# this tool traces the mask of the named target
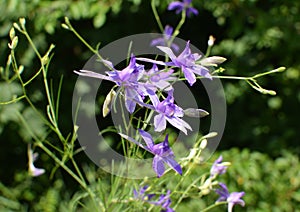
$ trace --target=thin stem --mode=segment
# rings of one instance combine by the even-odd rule
[[[169,42],[171,43],[169,44],[173,43],[173,41],[175,38],[180,32],[181,27],[182,27],[185,22],[186,16],[186,10],[183,10],[181,14],[182,14],[181,17],[181,19],[178,24],[174,31],[172,36]]]
[[[53,125],[55,129],[55,131],[59,138],[63,143],[65,143],[65,139],[62,135],[58,127],[56,120],[54,105],[51,98],[49,87],[47,79],[47,70],[43,61],[43,59],[40,54],[32,40],[26,30],[25,28],[23,32],[23,33],[27,39],[30,45],[33,49],[35,53],[38,57],[41,63],[41,67],[43,76],[44,85],[47,98],[50,109],[51,117],[52,121],[51,122]],[[53,47],[51,46],[48,52],[45,56],[49,57],[48,56],[49,53]],[[22,84],[23,85],[24,85],[23,81]]]
[[[161,32],[162,33],[164,33],[164,28],[162,24],[159,16],[156,9],[156,5],[154,4],[156,4],[156,0],[152,0],[151,3],[151,5],[154,17],[155,17],[156,21]]]
[[[202,175],[193,181],[185,190],[180,197],[179,200],[176,201],[176,205],[172,208],[175,210],[183,199],[188,192],[198,181],[202,179],[205,174]]]
[[[0,105],[6,105],[10,104],[15,103],[27,97],[24,95],[21,96],[8,101],[2,102],[0,102]]]
[[[66,22],[67,26],[68,26],[70,31],[72,31],[79,40],[92,52],[97,55],[97,57],[101,60],[105,66],[111,70],[113,70],[113,68],[104,62],[102,61],[104,61],[103,57],[99,54],[97,47],[96,49],[94,48],[90,45],[89,44],[75,29],[71,24],[67,18]]]
[[[60,160],[46,147],[40,142],[37,142],[36,145],[42,149],[47,154],[58,164],[69,174],[81,185],[83,189],[85,189],[90,196],[95,206],[95,208],[99,208],[98,207],[95,200],[96,196],[95,195],[92,191],[83,180],[82,180],[67,166]],[[101,207],[102,207],[103,211],[105,211],[105,209],[103,205],[103,203],[99,202]]]
[[[210,210],[220,205],[224,205],[228,203],[224,201],[221,202],[216,202],[215,204],[211,205],[208,207],[202,210],[201,211],[201,212],[205,212]]]

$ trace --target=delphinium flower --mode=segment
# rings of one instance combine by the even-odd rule
[[[157,38],[151,41],[150,45],[153,46],[168,46],[172,36],[173,32],[173,28],[171,26],[167,25],[166,24],[164,31],[163,37],[161,38]],[[179,50],[179,46],[177,44],[173,43],[171,43],[170,47],[176,52],[180,51]]]
[[[145,193],[147,189],[149,186],[148,187],[147,185],[143,187],[138,191],[134,189],[133,191],[134,195],[134,198],[137,199],[144,201],[148,201],[149,200],[154,196],[156,195],[152,194],[148,194],[146,195]]]
[[[177,79],[174,77],[172,77],[172,75],[174,71],[173,69],[159,70],[156,64],[153,64],[153,67],[149,70],[146,72],[144,72],[144,76],[143,77],[146,81],[161,91],[168,91],[172,89],[173,88],[170,82],[174,81]]]
[[[38,157],[38,153],[33,153],[33,150],[32,150],[30,145],[28,145],[28,152],[27,150],[28,158],[28,171],[31,176],[36,177],[41,175],[45,173],[45,169],[40,168],[36,168],[34,165],[34,163],[37,159]]]
[[[186,10],[186,13],[189,18],[192,15],[190,14],[198,15],[198,10],[194,8],[191,5],[191,1],[193,0],[184,0],[181,2],[179,1],[171,2],[168,7],[168,10],[175,10],[176,14],[178,14],[184,10]]]
[[[111,66],[113,70],[106,72],[108,76],[90,71],[86,70],[73,71],[78,75],[85,76],[102,79],[110,81],[115,82],[119,87],[124,88],[125,100],[125,105],[127,110],[131,113],[135,110],[136,104],[138,102],[142,102],[144,95],[147,95],[146,91],[146,85],[137,81],[143,76],[144,70],[144,66],[137,64],[134,56],[132,54],[129,65],[121,71],[115,70],[113,69],[112,64],[108,61],[104,61]],[[148,87],[147,88],[151,85],[148,85]]]
[[[165,195],[164,194],[160,195],[159,199],[156,201],[150,201],[149,203],[156,205],[158,205],[162,207],[164,209],[160,211],[163,212],[173,212],[174,210],[170,207],[171,203],[170,194],[171,193],[169,189]]]
[[[187,134],[187,129],[192,130],[192,129],[189,124],[182,119],[180,119],[184,116],[184,112],[183,109],[175,104],[174,102],[173,91],[175,90],[171,89],[173,90],[168,91],[168,96],[163,101],[159,101],[158,97],[154,95],[150,96],[152,102],[154,107],[154,110],[159,114],[154,116],[154,123],[155,131],[160,132],[166,129],[166,125],[167,121],[172,125],[186,134]]]
[[[138,191],[137,192],[134,188],[134,198],[150,204],[156,205],[161,207],[162,208],[161,212],[171,212],[175,211],[170,207],[171,202],[170,195],[170,190],[168,190],[166,194],[162,194],[157,201],[152,201],[151,199],[156,195],[154,194],[145,194],[146,191],[148,187],[147,185],[143,187]]]
[[[216,193],[220,195],[220,196],[216,202],[220,202],[225,201],[228,203],[228,212],[232,212],[233,206],[236,204],[238,204],[244,207],[245,203],[241,198],[245,195],[245,192],[235,192],[229,193],[229,192],[225,184],[221,183],[219,183],[220,189],[216,189]]]
[[[181,69],[185,77],[185,78],[191,86],[196,82],[196,74],[205,78],[212,79],[212,77],[208,68],[206,67],[216,66],[221,63],[223,63],[226,59],[222,57],[216,56],[204,58],[202,58],[203,56],[197,53],[192,53],[189,44],[190,42],[188,41],[185,48],[182,53],[178,56],[176,57],[172,50],[168,47],[160,46],[156,46],[162,51],[169,56],[168,57],[171,59],[171,62],[166,62],[158,61],[147,58],[137,58],[137,60],[148,62],[160,65],[163,65],[177,67]]]
[[[213,164],[210,170],[210,176],[214,178],[215,177],[218,175],[224,174],[226,171],[226,170],[230,164],[229,162],[222,162],[223,159],[221,155]]]
[[[182,174],[182,170],[180,165],[175,161],[175,157],[173,152],[169,145],[168,139],[168,135],[166,135],[165,139],[163,142],[156,144],[154,143],[153,139],[150,134],[142,130],[139,130],[141,136],[147,145],[145,146],[134,139],[128,136],[121,133],[120,134],[122,137],[136,144],[147,151],[153,154],[154,156],[152,164],[153,171],[154,170],[159,178],[160,177],[165,173],[165,163],[169,166],[175,171],[181,175]]]

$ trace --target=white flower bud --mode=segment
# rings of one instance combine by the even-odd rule
[[[13,23],[13,27],[18,30],[21,31],[22,31],[20,27],[17,23]]]
[[[210,34],[208,42],[208,46],[213,46],[215,41],[215,38],[211,35]]]
[[[192,108],[189,108],[184,110],[184,114],[189,117],[197,118],[201,118],[206,116],[210,114],[206,111],[205,110]]]
[[[24,69],[24,66],[22,65],[20,65],[18,69],[19,76],[20,75],[21,75]]]
[[[65,23],[63,23],[61,24],[62,28],[69,30],[68,24],[67,26]]]
[[[207,139],[203,139],[205,140],[202,140],[199,148],[202,150],[206,148],[207,144]]]
[[[216,132],[211,132],[209,133],[201,138],[204,138],[202,139],[212,138],[218,135],[218,133]]]
[[[9,66],[12,62],[11,54],[9,54],[8,57],[7,62],[7,66]]]
[[[14,49],[15,49],[18,43],[18,38],[16,35],[12,40],[11,44],[8,44],[8,47],[13,50]]]
[[[19,22],[21,26],[21,28],[23,28],[24,30],[26,22],[25,18],[19,18]]]
[[[116,95],[116,93],[112,88],[111,90],[106,97],[104,102],[102,111],[103,115],[103,117],[106,117],[109,113],[111,110],[111,104],[114,99]]]
[[[11,39],[12,41],[15,36],[15,32],[14,27],[12,27],[9,32],[10,39]]]

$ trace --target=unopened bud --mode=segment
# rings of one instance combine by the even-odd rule
[[[103,115],[103,117],[106,117],[109,113],[111,110],[111,104],[114,99],[116,95],[116,93],[112,88],[111,90],[106,97],[104,102],[102,111]]]
[[[222,63],[226,61],[227,59],[223,57],[217,56],[213,56],[205,58],[200,61],[201,65],[206,66],[217,66]]]
[[[275,71],[280,72],[282,72],[286,70],[286,67],[280,67],[276,69],[275,70]]]
[[[7,66],[9,66],[12,62],[11,54],[9,54],[8,57],[7,62]]]
[[[67,26],[65,23],[62,23],[61,26],[65,29],[69,30],[68,24]]]
[[[22,31],[20,27],[17,23],[13,23],[13,27],[18,30],[21,31]]]
[[[202,150],[206,148],[207,144],[207,139],[203,139],[205,140],[202,140],[199,148]]]
[[[22,65],[20,65],[18,69],[19,76],[20,75],[21,75],[24,69],[24,66]]]
[[[22,28],[24,29],[25,28],[26,20],[25,18],[19,18],[19,22]]]
[[[216,132],[211,132],[209,133],[201,138],[204,138],[202,139],[212,138],[218,135],[218,133]]]
[[[215,38],[211,35],[210,34],[208,42],[208,46],[213,46],[215,41]]]
[[[65,19],[65,22],[68,26],[70,23],[69,18],[67,17],[63,18]]]
[[[261,89],[260,91],[262,94],[266,94],[274,96],[276,95],[276,92],[272,90]]]
[[[204,117],[210,114],[206,111],[201,109],[189,108],[184,110],[184,114],[189,117],[198,118]]]
[[[12,27],[9,32],[10,39],[11,39],[12,41],[15,36],[15,31],[14,27]]]
[[[19,37],[15,36],[12,41],[11,44],[8,44],[8,47],[13,50],[14,49],[15,49],[18,43],[18,38]]]

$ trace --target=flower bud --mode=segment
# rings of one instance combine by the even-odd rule
[[[7,62],[7,66],[9,66],[12,62],[11,54],[9,54],[8,57]]]
[[[63,23],[61,24],[62,28],[69,30],[68,24],[67,26],[65,23]]]
[[[12,27],[9,32],[10,39],[11,39],[12,41],[15,36],[15,32],[14,27]]]
[[[201,118],[206,116],[210,114],[206,111],[205,110],[192,108],[189,108],[184,110],[184,114],[189,117],[197,118]]]
[[[21,75],[24,69],[24,66],[22,65],[20,65],[18,69],[18,74]]]
[[[205,58],[200,61],[201,65],[206,66],[216,66],[226,61],[227,59],[223,57],[217,56],[213,56]]]
[[[215,38],[211,35],[210,34],[208,42],[208,46],[213,46],[215,41]]]
[[[23,28],[24,30],[26,22],[25,18],[19,18],[19,22],[21,26],[21,28]]]
[[[19,28],[21,27],[16,23],[13,23],[13,27],[18,30],[21,31],[23,31]]]
[[[199,148],[202,150],[206,148],[207,144],[207,139],[203,139],[205,140],[202,140]]]
[[[202,137],[205,139],[210,138],[212,138],[218,135],[218,133],[216,132],[211,132],[206,135]]]
[[[109,113],[111,110],[111,104],[114,99],[116,95],[116,93],[112,88],[111,90],[106,97],[104,102],[102,111],[103,115],[103,117],[106,117]]]
[[[11,44],[8,44],[8,47],[13,50],[14,49],[15,49],[18,43],[18,38],[16,35],[12,40]]]
[[[63,18],[65,19],[65,22],[68,26],[70,23],[69,18],[67,17]]]

